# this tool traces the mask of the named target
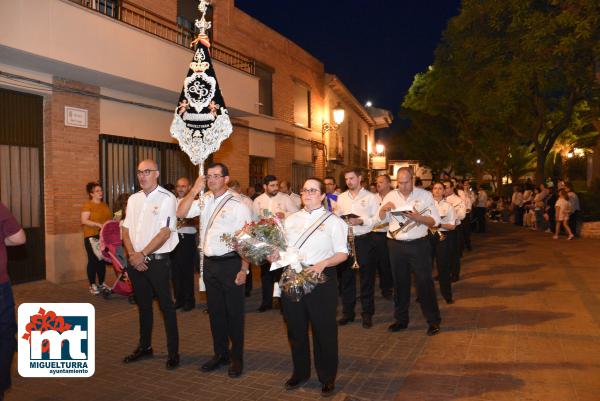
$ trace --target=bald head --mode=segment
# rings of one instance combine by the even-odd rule
[[[139,163],[137,171],[137,176],[140,186],[145,193],[150,193],[155,189],[158,184],[158,179],[159,175],[158,166],[154,160],[150,159],[146,159]]]
[[[413,173],[411,168],[407,167],[401,167],[397,173],[397,188],[403,196],[409,196],[413,189]]]

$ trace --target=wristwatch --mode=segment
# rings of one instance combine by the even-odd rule
[[[149,263],[151,261],[151,257],[149,255],[145,255],[143,251],[140,253],[142,254],[144,258],[144,262],[147,263]]]

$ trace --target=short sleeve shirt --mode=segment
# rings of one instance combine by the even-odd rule
[[[112,219],[112,214],[107,204],[103,202],[95,203],[89,200],[83,204],[81,211],[84,212],[90,212],[89,220],[98,223],[103,224],[107,221]],[[95,227],[91,227],[84,225],[83,228],[85,238],[93,236],[97,236],[99,233],[99,228]]]

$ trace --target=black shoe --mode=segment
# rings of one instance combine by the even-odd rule
[[[454,282],[452,283],[459,281],[459,277],[456,275],[452,275],[451,278],[451,282]]]
[[[408,325],[407,323],[403,323],[395,322],[395,323],[389,326],[388,329],[389,332],[396,332],[407,329]]]
[[[179,366],[180,358],[178,353],[174,353],[176,354],[169,355],[169,356],[166,362],[166,369],[168,370],[172,370],[178,367]]]
[[[354,322],[355,318],[354,316],[350,317],[351,316],[343,316],[342,318],[338,320],[338,325],[342,326],[346,325],[351,322]]]
[[[123,359],[123,363],[130,363],[139,360],[143,358],[152,357],[153,355],[153,349],[150,347],[145,349],[140,346],[138,346],[133,352],[133,353],[127,356]]]
[[[322,385],[321,394],[321,396],[326,397],[327,397],[331,396],[334,392],[335,386],[333,382],[329,382],[331,383],[326,383]]]
[[[286,390],[292,390],[297,388],[305,384],[309,379],[309,377],[303,378],[299,378],[293,375],[291,378],[286,381],[284,386]]]
[[[450,299],[445,299],[446,304],[453,304],[454,302],[452,298],[448,298]]]
[[[265,312],[265,311],[273,309],[273,307],[272,306],[262,305],[258,308],[258,310],[257,311],[261,313]]]
[[[241,361],[237,360],[231,360],[231,363],[228,370],[228,376],[232,378],[236,378],[242,375],[243,365]]]
[[[280,299],[276,297],[276,298],[273,299],[273,309],[281,309],[281,304]]]
[[[228,357],[224,357],[219,355],[214,355],[212,359],[208,361],[201,366],[201,370],[205,372],[209,372],[214,370],[220,367],[220,366],[229,364],[230,361]]]
[[[372,321],[372,315],[367,314],[363,314],[362,317],[362,327],[366,329],[367,329],[371,328],[373,324]]]
[[[427,335],[429,336],[433,336],[439,334],[440,330],[440,328],[439,324],[434,324],[430,325],[427,331]]]
[[[176,304],[174,306],[176,310],[180,309],[184,307],[184,304],[182,303],[174,303]]]
[[[188,304],[184,306],[183,305],[182,311],[187,312],[192,310],[196,307],[195,306],[194,304]]]

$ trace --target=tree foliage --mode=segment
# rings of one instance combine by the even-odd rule
[[[460,166],[469,169],[476,158],[483,160],[486,170],[498,179],[508,172],[507,155],[525,155],[528,150],[536,157],[536,181],[543,180],[545,160],[560,136],[567,132],[577,135],[582,126],[588,126],[597,108],[597,100],[593,95],[595,60],[600,60],[600,2],[593,0],[507,0],[500,2],[489,0],[463,0],[460,14],[451,19],[436,51],[434,64],[425,72],[417,75],[402,105],[404,115],[411,119],[408,145],[412,151],[423,155],[422,160],[431,166],[444,165]],[[426,144],[435,153],[417,149]]]

